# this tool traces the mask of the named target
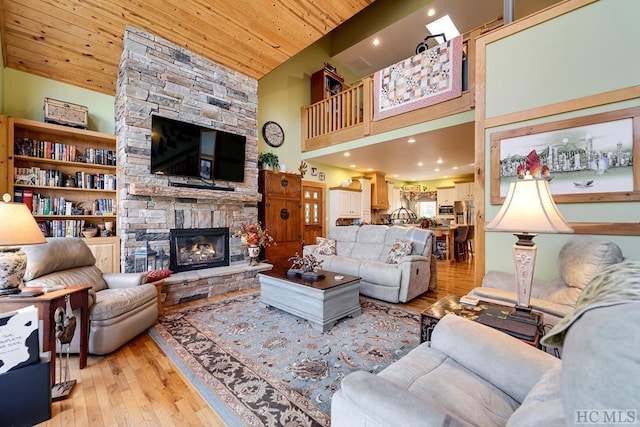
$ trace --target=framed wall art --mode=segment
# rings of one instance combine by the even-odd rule
[[[640,172],[635,160],[640,148],[640,106],[622,110],[586,116],[504,131],[491,134],[491,204],[499,204],[503,202],[511,182],[523,178],[528,173],[538,178],[546,178],[556,203],[618,201],[640,200]]]

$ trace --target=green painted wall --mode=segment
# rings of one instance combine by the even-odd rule
[[[640,75],[637,71],[637,62],[640,55],[640,46],[635,41],[640,40],[640,29],[635,18],[640,15],[640,3],[635,0],[602,0],[488,45],[486,59],[487,87],[487,116],[491,117],[555,103],[640,84]],[[640,203],[636,202],[559,204],[559,209],[569,222],[637,222]],[[536,238],[538,249],[535,276],[541,280],[557,275],[557,257],[560,248],[572,235],[541,235]],[[486,270],[513,271],[511,248],[515,238],[510,234],[486,232]],[[485,134],[485,152],[490,153],[490,133],[510,129],[640,105],[640,98],[628,101],[490,129]],[[620,245],[626,258],[640,259],[640,236],[593,236],[611,240]],[[489,222],[501,207],[490,205],[490,195],[487,190],[485,201],[485,217]],[[488,158],[484,161],[487,174],[484,188],[490,189],[490,163]]]
[[[4,65],[4,60],[0,65],[0,114],[4,114],[4,74],[5,70]],[[0,58],[4,58],[4,54],[2,50],[2,42],[1,33],[0,36]]]
[[[47,97],[71,103],[87,106],[89,111],[89,129],[109,134],[114,134],[115,123],[114,119],[115,105],[115,97],[20,71],[14,69],[6,68],[3,77],[4,89],[3,112],[8,115],[40,121],[44,121],[44,98]]]

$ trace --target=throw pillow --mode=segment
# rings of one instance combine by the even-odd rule
[[[336,241],[328,238],[316,237],[316,244],[317,246],[315,250],[316,253],[324,255],[336,255]]]
[[[400,259],[411,254],[412,244],[411,242],[405,242],[398,240],[391,246],[387,259],[387,263],[392,264],[397,264]]]
[[[157,281],[165,278],[169,276],[173,273],[173,271],[166,269],[161,269],[159,270],[152,270],[147,273],[147,283],[149,283]]]

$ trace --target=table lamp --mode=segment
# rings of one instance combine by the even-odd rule
[[[21,292],[20,287],[23,282],[27,261],[26,254],[21,250],[21,246],[46,243],[46,239],[26,205],[21,203],[11,203],[9,194],[5,194],[0,205],[0,217],[2,221],[0,228],[0,296]]]
[[[515,320],[527,323],[538,324],[539,315],[531,312],[530,297],[537,248],[533,240],[537,233],[572,233],[573,230],[564,219],[557,208],[550,193],[548,181],[541,179],[535,179],[527,174],[524,179],[511,183],[505,201],[497,215],[484,229],[488,231],[512,231],[518,239],[513,248],[517,289],[517,303],[516,310],[509,317]]]

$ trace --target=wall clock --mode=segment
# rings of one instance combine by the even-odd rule
[[[273,147],[278,147],[283,144],[285,135],[283,130],[281,126],[277,123],[273,121],[267,121],[263,126],[262,130],[263,138],[267,144]]]

